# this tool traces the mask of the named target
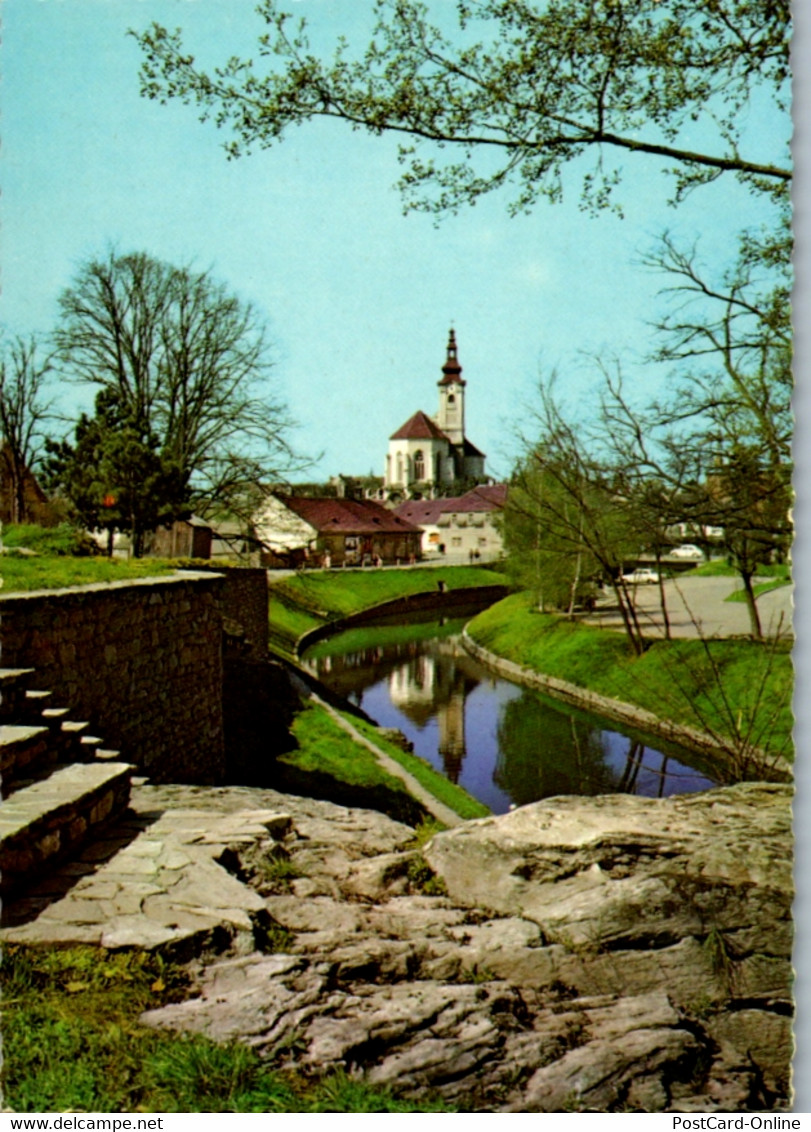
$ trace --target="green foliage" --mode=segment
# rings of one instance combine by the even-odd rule
[[[231,157],[279,142],[290,127],[321,117],[337,118],[378,135],[388,129],[406,137],[399,154],[406,169],[399,183],[408,207],[435,212],[457,208],[509,183],[514,189],[512,211],[527,210],[540,199],[560,201],[566,168],[573,162],[582,178],[581,204],[593,210],[614,206],[616,186],[641,155],[651,154],[675,175],[675,199],[728,170],[756,191],[784,192],[791,176],[786,152],[784,166],[744,159],[753,141],[745,131],[752,92],[768,89],[786,112],[790,11],[787,0],[635,0],[628,4],[604,0],[562,0],[542,5],[515,0],[466,0],[456,5],[459,27],[447,34],[428,20],[428,7],[414,0],[378,0],[373,38],[364,51],[340,40],[333,60],[321,59],[308,42],[303,21],[295,28],[274,0],[264,0],[258,9],[268,30],[258,38],[262,69],[235,56],[209,74],[201,70],[180,36],[156,24],[136,37],[142,49],[141,90],[148,98],[196,103],[203,119],[211,116],[232,135],[225,147]],[[704,141],[702,148],[685,148],[686,131]],[[785,149],[791,125],[784,112]]]
[[[759,768],[751,748],[762,748],[770,758],[791,757],[793,720],[791,708],[792,666],[787,645],[737,640],[692,640],[656,641],[640,656],[631,657],[620,635],[585,625],[577,625],[533,611],[527,595],[513,595],[475,617],[468,630],[478,643],[499,655],[540,672],[645,709],[662,718],[709,732],[726,745],[741,777],[757,777]]]
[[[789,579],[777,579],[772,581],[757,584],[753,586],[753,596],[756,598],[764,594],[785,586],[791,583]],[[736,590],[725,599],[725,601],[739,603],[743,603],[747,601],[748,597],[745,591],[741,589]]]
[[[451,782],[436,770],[425,760],[409,752],[403,750],[380,734],[378,729],[362,720],[352,717],[351,722],[355,728],[370,739],[390,757],[397,762],[436,798],[466,820],[487,816],[491,811],[461,787]]]
[[[443,879],[437,875],[420,854],[415,854],[408,859],[406,873],[411,888],[427,896],[447,896],[447,888]]]
[[[100,388],[104,412],[114,408],[125,427],[109,429],[106,421],[87,422],[82,438],[89,446],[92,432],[100,424],[102,454],[84,466],[70,462],[70,451],[57,450],[54,476],[67,479],[68,492],[81,510],[98,506],[99,496],[118,497],[131,481],[119,482],[132,458],[141,488],[153,476],[169,477],[174,489],[164,484],[163,503],[175,505],[178,500],[200,510],[210,503],[241,515],[255,510],[258,486],[290,469],[291,453],[286,440],[289,418],[270,383],[270,364],[265,328],[254,310],[205,273],[161,262],[143,253],[110,253],[84,262],[59,300],[60,318],[55,337],[61,368],[75,380]],[[102,455],[105,463],[103,476],[94,472]]]
[[[129,531],[136,557],[140,556],[144,532],[169,524],[186,513],[186,478],[177,464],[158,451],[158,439],[143,416],[125,402],[117,390],[103,389],[97,396],[93,418],[83,413],[76,427],[74,443],[48,444],[50,455],[46,465],[51,486],[61,488],[70,500],[78,519],[85,528],[108,530],[110,552],[113,531]]]
[[[351,786],[370,788],[381,786],[399,793],[406,793],[402,781],[384,771],[371,751],[359,744],[319,705],[309,705],[295,717],[291,730],[299,745],[296,749],[281,756],[278,762],[293,765],[303,770],[323,773]]]
[[[40,557],[32,558],[19,558],[6,555],[0,558],[0,576],[3,582],[3,593],[62,588],[72,586],[105,583],[166,575],[172,571],[171,565],[161,560],[153,559],[126,560],[105,558]]]
[[[436,592],[438,580],[444,580],[449,590],[504,584],[504,575],[485,567],[455,566],[447,568],[421,568],[373,570],[352,570],[303,572],[275,583],[269,589],[271,646],[288,655],[295,655],[297,641],[307,632],[329,621],[336,620],[392,600],[417,593]]]
[[[149,951],[110,952],[90,946],[51,950],[5,945],[0,973],[3,992],[4,1053],[2,1079],[5,1105],[16,1112],[365,1112],[448,1111],[442,1103],[411,1103],[341,1072],[311,1081],[279,1070],[249,1047],[238,1043],[219,1045],[200,1035],[179,1035],[142,1026],[138,1021],[141,1012],[184,997],[190,989],[186,970]]]
[[[43,527],[36,524],[6,524],[2,530],[2,543],[7,549],[24,548],[34,551],[37,555],[54,556],[76,556],[85,557],[96,553],[96,545],[83,531],[66,522],[54,527]]]

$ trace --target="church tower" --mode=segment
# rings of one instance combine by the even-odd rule
[[[436,421],[438,427],[448,438],[453,446],[461,446],[464,442],[464,396],[465,382],[461,375],[462,368],[458,360],[455,333],[451,327],[447,349],[447,358],[442,368],[442,377],[438,383],[439,391],[439,409]]]

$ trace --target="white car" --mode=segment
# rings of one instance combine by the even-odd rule
[[[659,576],[657,572],[650,568],[644,567],[640,567],[627,574],[622,574],[622,581],[627,584],[633,585],[648,584],[658,584],[659,580]]]
[[[701,550],[693,544],[683,544],[675,548],[670,552],[670,556],[674,558],[691,559],[699,559],[703,557]]]

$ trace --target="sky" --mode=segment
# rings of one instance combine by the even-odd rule
[[[564,205],[539,204],[529,216],[508,217],[508,195],[493,194],[437,226],[431,217],[402,213],[395,141],[350,131],[340,123],[320,122],[295,130],[280,146],[229,162],[221,146],[226,136],[179,102],[163,107],[138,95],[139,47],[125,32],[157,22],[184,29],[184,45],[206,64],[253,54],[262,26],[251,0],[2,0],[2,238],[0,323],[9,333],[47,332],[56,324],[58,297],[84,262],[111,246],[209,270],[268,319],[276,386],[299,424],[292,443],[313,461],[306,479],[324,479],[334,474],[382,474],[388,436],[419,408],[433,415],[449,327],[454,325],[467,388],[467,435],[488,457],[488,471],[499,479],[509,474],[539,376],[555,367],[574,406],[593,406],[594,370],[586,355],[620,356],[634,389],[646,400],[667,377],[643,359],[654,344],[649,324],[660,308],[657,290],[665,283],[637,263],[665,228],[716,263],[734,252],[736,232],[760,219],[758,205],[730,178],[700,190],[677,210],[666,208],[667,187],[657,158],[630,158],[622,195],[627,217],[591,217],[579,210],[574,177]],[[289,8],[308,18],[319,45],[367,28],[371,0],[290,0]],[[762,153],[782,131],[763,108],[750,124],[754,151]],[[63,405],[68,413],[90,403],[91,393],[62,388]],[[441,20],[452,12],[451,0],[431,0]]]

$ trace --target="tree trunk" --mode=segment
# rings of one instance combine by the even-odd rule
[[[641,655],[643,651],[641,633],[635,632],[635,616],[632,622],[629,610],[632,606],[626,588],[621,580],[612,580],[612,587],[615,593],[623,620],[624,626],[634,651],[637,655]]]
[[[761,624],[752,582],[752,573],[749,571],[741,571],[740,574],[743,584],[746,602],[749,614],[752,635],[757,639],[762,639],[763,636]]]
[[[657,548],[656,555],[656,565],[658,580],[658,585],[660,600],[660,605],[663,619],[664,635],[667,640],[671,640],[671,629],[667,607],[664,586],[664,580],[661,565],[661,559],[659,550]]]

